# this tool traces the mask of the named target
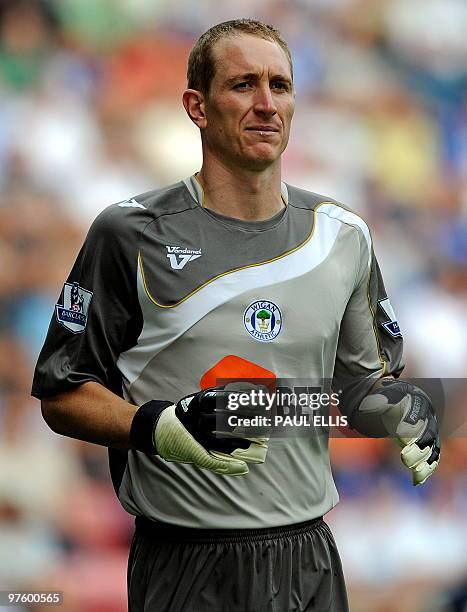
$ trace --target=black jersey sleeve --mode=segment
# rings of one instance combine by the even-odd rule
[[[52,396],[88,381],[95,381],[120,394],[121,386],[116,366],[120,353],[135,345],[142,327],[142,317],[137,295],[137,264],[140,227],[144,224],[147,211],[115,204],[109,207],[98,216],[91,227],[55,307],[44,345],[38,359],[33,380],[32,394],[39,398]]]
[[[346,413],[351,412],[369,391],[377,378],[390,375],[398,377],[404,366],[402,358],[403,341],[401,331],[386,291],[380,269],[372,247],[371,240],[366,240],[360,232],[360,268],[355,288],[349,300],[341,324],[334,373],[333,387],[345,390],[343,404]]]

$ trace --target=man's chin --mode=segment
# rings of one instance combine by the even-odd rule
[[[257,146],[254,150],[250,150],[244,157],[245,165],[249,166],[253,169],[261,170],[267,168],[277,162],[280,157],[280,153],[277,149],[267,145],[265,146]]]

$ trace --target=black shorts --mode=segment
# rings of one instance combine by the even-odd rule
[[[285,527],[247,530],[203,530],[179,528],[163,525],[138,517],[129,557],[128,574],[129,612],[290,612],[294,611],[335,612],[348,612],[346,589],[340,559],[331,531],[322,518]]]

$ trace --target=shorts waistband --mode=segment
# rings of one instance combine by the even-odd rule
[[[161,542],[223,543],[230,543],[273,540],[298,536],[314,530],[321,526],[324,522],[322,516],[309,521],[284,526],[253,529],[200,529],[181,527],[154,521],[138,515],[135,520],[136,533],[144,537],[148,537]]]

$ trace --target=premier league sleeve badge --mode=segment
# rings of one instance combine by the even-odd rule
[[[76,281],[72,283],[65,283],[63,291],[63,304],[56,304],[56,315],[58,322],[69,330],[74,333],[79,333],[83,332],[86,326],[88,310],[93,293],[81,287]]]

